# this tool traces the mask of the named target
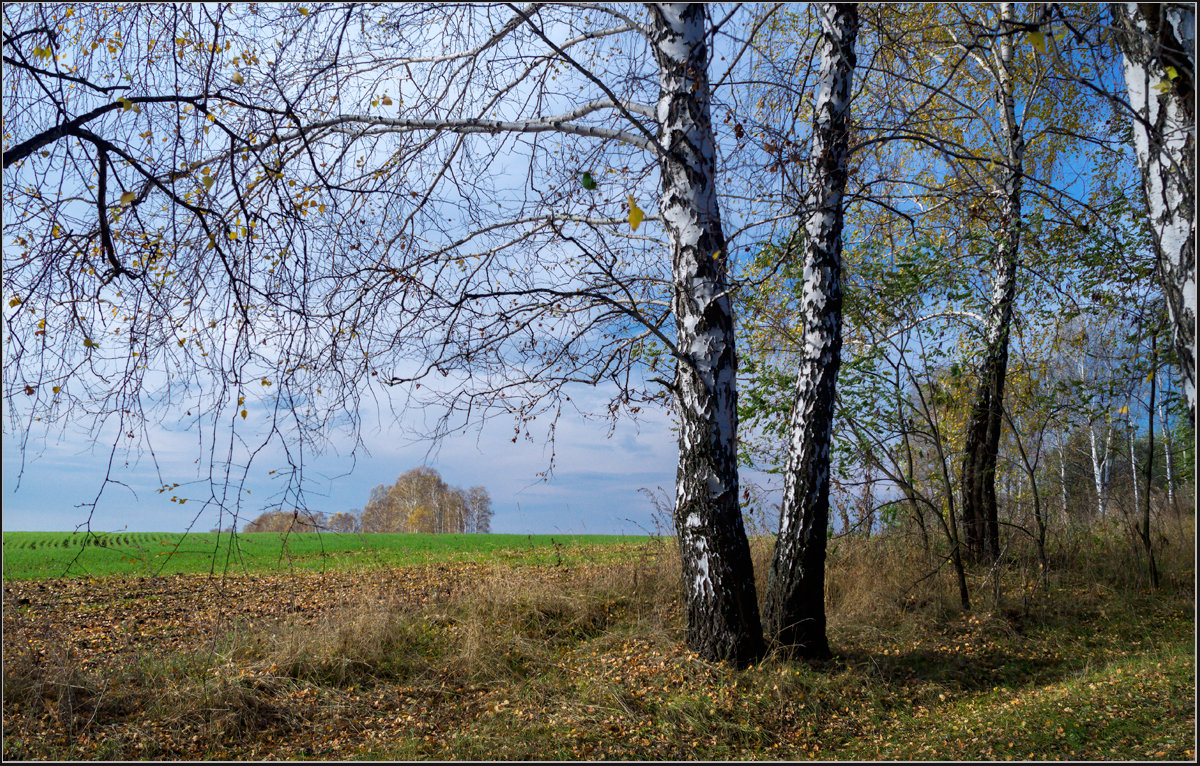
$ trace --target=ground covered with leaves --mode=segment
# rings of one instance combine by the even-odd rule
[[[1195,753],[1194,571],[1189,550],[1169,560],[1165,585],[1152,592],[1084,558],[1042,580],[1020,567],[973,576],[978,606],[964,615],[953,605],[949,578],[913,582],[913,564],[882,540],[834,550],[830,563],[830,638],[838,657],[820,665],[772,658],[745,670],[704,662],[686,649],[674,547],[666,540],[630,549],[621,561],[575,556],[569,564],[452,563],[350,572],[253,576],[69,579],[4,582],[4,759],[1052,759],[1191,760]],[[757,571],[765,571],[766,544],[756,545]]]

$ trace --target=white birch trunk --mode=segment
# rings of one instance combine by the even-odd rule
[[[715,146],[708,104],[707,7],[699,4],[663,4],[650,6],[651,30],[661,89],[656,111],[660,132],[662,194],[659,211],[672,246],[674,286],[673,305],[680,358],[676,364],[675,405],[679,421],[679,457],[676,492],[675,521],[680,547],[688,623],[688,644],[704,658],[746,664],[761,656],[763,646],[751,560],[739,505],[736,457],[736,363],[733,318],[727,280],[724,239],[716,193]]]
[[[1135,450],[1134,432],[1130,428],[1129,443],[1130,467],[1133,486],[1134,506],[1132,506],[1136,509],[1140,508],[1140,500],[1138,478],[1137,464]]]
[[[786,463],[783,505],[765,606],[766,631],[786,653],[812,657],[829,656],[824,605],[824,571],[829,510],[830,448],[837,373],[840,363],[842,311],[841,266],[844,191],[847,177],[848,139],[847,130],[853,74],[856,63],[854,48],[859,22],[855,4],[823,4],[819,11],[821,30],[821,67],[816,98],[808,196],[805,206],[804,282],[802,300],[803,344],[790,420],[790,444]]]
[[[1167,501],[1169,507],[1174,507],[1172,452],[1171,447],[1172,442],[1165,407],[1160,405],[1157,409],[1163,436],[1166,477]]]
[[[1107,430],[1103,454],[1099,450],[1097,434],[1094,424],[1088,424],[1093,470],[1093,475],[1097,500],[1097,514],[1102,518],[1106,515],[1107,507],[1107,480],[1109,456],[1111,445],[1112,431],[1111,424]]]
[[[1195,424],[1196,302],[1195,251],[1196,128],[1194,103],[1195,5],[1190,3],[1147,4],[1119,3],[1111,6],[1115,24],[1120,31],[1116,38],[1124,55],[1124,76],[1131,105],[1135,113],[1133,121],[1134,142],[1158,258],[1159,271],[1173,326],[1173,338],[1191,422]]]
[[[1065,440],[1060,432],[1059,438],[1060,474],[1061,502],[1060,501],[1061,516],[1061,521],[1065,526],[1068,516],[1068,500],[1065,459],[1065,451],[1066,447]]]

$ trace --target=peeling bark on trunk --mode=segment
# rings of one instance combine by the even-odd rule
[[[999,554],[998,516],[995,486],[996,464],[1002,425],[1003,400],[1009,349],[1009,333],[1012,320],[1021,227],[1024,142],[1015,109],[1014,90],[1009,74],[1012,57],[1012,8],[1010,3],[1001,3],[1004,34],[999,43],[996,72],[998,77],[997,96],[1001,104],[1005,130],[1007,160],[1002,180],[1000,220],[1005,221],[1005,230],[997,247],[994,262],[993,292],[987,317],[983,355],[980,365],[978,385],[967,428],[962,475],[962,508],[965,541],[969,557],[979,561],[994,560]]]
[[[840,282],[844,192],[847,178],[848,122],[858,20],[856,4],[826,4],[821,6],[821,72],[815,106],[804,256],[804,282],[802,302],[803,350],[790,417],[790,444],[786,467],[783,507],[765,604],[765,628],[784,654],[816,658],[829,656],[824,605],[824,572],[829,511],[829,462],[836,379],[840,362],[842,298]]]
[[[1196,137],[1194,100],[1195,4],[1174,3],[1160,4],[1114,3],[1111,8],[1117,33],[1115,39],[1124,55],[1124,76],[1135,117],[1133,121],[1134,142],[1157,253],[1157,265],[1173,326],[1173,338],[1191,422],[1195,426],[1196,302],[1195,247]]]
[[[679,450],[674,518],[680,546],[688,624],[687,644],[703,658],[745,665],[760,658],[764,650],[749,547],[740,512],[736,458],[736,364],[733,318],[727,282],[725,247],[715,187],[715,146],[708,104],[707,7],[697,4],[663,4],[649,6],[655,54],[659,68],[661,92],[656,111],[660,130],[662,192],[660,211],[672,245],[677,346],[683,358],[676,365],[675,405],[679,420]]]

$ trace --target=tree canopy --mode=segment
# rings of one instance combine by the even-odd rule
[[[307,510],[304,464],[343,433],[357,452],[365,410],[430,411],[426,439],[507,417],[515,439],[545,437],[552,461],[555,424],[579,386],[603,393],[602,417],[635,417],[646,407],[670,408],[679,441],[674,509],[690,645],[705,657],[745,664],[766,652],[743,516],[739,457],[785,474],[766,640],[778,641],[803,618],[823,630],[822,572],[832,492],[864,483],[863,519],[909,517],[931,557],[953,562],[966,608],[969,558],[996,559],[1022,494],[1004,482],[1028,481],[1035,524],[1044,538],[1049,433],[1064,487],[1068,447],[1086,435],[1100,512],[1120,421],[1134,462],[1142,421],[1194,412],[1194,246],[1194,102],[1194,9],[1175,3],[1156,15],[1101,14],[1092,6],[973,4],[967,6],[490,4],[246,4],[189,5],[9,4],[4,7],[3,327],[6,424],[25,446],[33,433],[68,425],[113,438],[106,484],[121,482],[119,454],[155,458],[151,427],[165,422],[200,434],[199,477],[210,489],[200,511],[285,518]],[[487,492],[455,490],[424,467],[376,489],[360,518],[362,531],[483,531]],[[267,506],[250,511],[240,486],[249,472],[267,469],[286,481]],[[1097,317],[1115,327],[1117,349],[1095,350]],[[1158,383],[1163,358],[1181,372]],[[889,486],[875,504],[875,476]]]

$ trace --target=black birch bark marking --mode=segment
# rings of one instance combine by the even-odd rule
[[[1135,113],[1133,124],[1135,146],[1156,249],[1158,270],[1172,322],[1174,348],[1177,354],[1190,420],[1195,425],[1196,304],[1195,241],[1196,138],[1194,61],[1195,57],[1195,5],[1188,3],[1147,4],[1115,3],[1110,6],[1118,33],[1114,36],[1124,55],[1124,76],[1131,105]]]
[[[802,297],[803,347],[789,423],[790,442],[786,466],[783,504],[764,611],[766,631],[784,654],[817,658],[829,656],[824,605],[824,574],[829,506],[829,463],[836,379],[840,363],[842,307],[841,266],[844,193],[848,170],[848,123],[852,80],[856,62],[854,47],[859,24],[856,4],[823,4],[819,12],[821,28],[821,73],[816,96],[808,198],[805,202],[804,284]]]
[[[680,548],[690,647],[706,659],[748,664],[762,656],[763,644],[749,548],[740,511],[736,457],[736,362],[733,320],[725,264],[725,244],[715,186],[715,146],[708,103],[707,8],[699,3],[650,5],[654,52],[659,67],[661,94],[657,106],[662,177],[661,218],[671,241],[674,282],[673,303],[679,352],[675,380],[675,407],[679,421],[679,450],[674,517]]]

